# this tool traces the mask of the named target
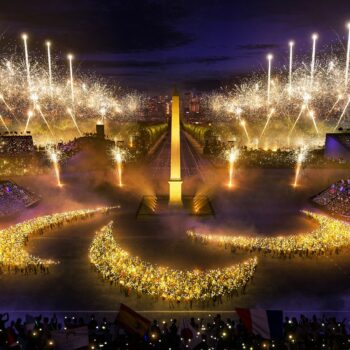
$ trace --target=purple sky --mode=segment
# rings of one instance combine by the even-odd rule
[[[69,51],[74,52],[82,70],[96,73],[120,82],[123,87],[142,90],[151,93],[166,93],[173,84],[178,84],[181,88],[204,90],[217,88],[229,82],[235,75],[265,69],[267,52],[272,52],[276,57],[274,61],[277,66],[286,62],[288,51],[288,40],[293,39],[296,43],[296,54],[307,54],[311,49],[311,34],[315,31],[320,34],[319,47],[345,41],[347,32],[345,25],[350,18],[350,2],[346,0],[323,1],[319,0],[241,0],[164,1],[104,0],[32,0],[19,0],[13,1],[3,0],[0,6],[0,23],[2,35],[2,45],[6,46],[8,38],[19,40],[20,32],[27,31],[32,37],[31,48],[42,49],[42,41],[50,38],[58,52],[62,55]]]

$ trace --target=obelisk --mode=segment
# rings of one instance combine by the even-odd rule
[[[169,207],[182,207],[182,188],[181,171],[180,148],[180,118],[179,95],[175,86],[172,98],[172,106],[171,129],[171,156],[169,188]]]

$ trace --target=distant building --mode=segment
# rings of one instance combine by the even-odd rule
[[[165,95],[165,96],[159,95],[161,96],[156,96],[148,97],[145,101],[143,111],[143,118],[140,118],[140,120],[151,121],[165,121],[168,116],[169,116],[170,110],[170,101],[169,97]]]
[[[190,103],[190,112],[193,113],[197,113],[197,114],[199,113],[200,105],[200,101],[198,96],[193,96]]]
[[[92,151],[107,151],[111,149],[114,145],[114,141],[105,138],[104,124],[98,123],[96,125],[96,133],[85,134],[85,135],[76,139],[76,142],[80,148],[80,149]]]
[[[115,146],[115,142],[105,137],[104,124],[98,123],[96,125],[96,133],[88,133],[81,137],[75,139],[76,148],[80,150],[76,155],[70,158],[65,166],[65,172],[88,171],[103,170],[110,166],[112,162],[110,153],[112,148]]]
[[[103,139],[105,138],[104,125],[103,123],[97,123],[96,126],[96,136],[99,138]]]
[[[183,100],[183,108],[185,113],[189,113],[191,108],[191,104],[192,96],[193,98],[192,92],[185,92]]]
[[[325,157],[332,159],[342,160],[346,161],[350,161],[350,131],[346,131],[348,132],[330,133],[326,134],[325,153]]]

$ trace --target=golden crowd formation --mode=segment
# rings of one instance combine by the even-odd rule
[[[205,244],[217,244],[223,247],[233,250],[241,250],[251,252],[260,252],[282,257],[323,255],[337,253],[343,248],[350,246],[350,225],[334,218],[319,214],[303,211],[304,214],[317,222],[318,226],[316,229],[308,233],[292,235],[284,235],[276,237],[256,236],[245,236],[206,234],[197,233],[191,230],[187,231],[187,235],[195,241]]]
[[[107,208],[85,209],[58,213],[39,217],[22,222],[0,231],[0,272],[21,272],[25,273],[41,271],[46,271],[49,265],[58,263],[50,259],[44,259],[31,255],[25,250],[25,246],[31,236],[36,235],[41,235],[50,231],[61,227],[65,225],[79,221],[88,219],[99,213],[106,213],[112,208]]]
[[[220,300],[224,296],[232,296],[244,291],[247,285],[252,278],[257,266],[257,258],[253,257],[245,261],[228,267],[204,270],[179,270],[153,264],[131,255],[120,247],[113,236],[113,221],[96,232],[91,245],[89,255],[90,260],[102,277],[111,283],[117,285],[128,295],[133,291],[140,295],[147,295],[169,301],[171,303],[215,300]],[[223,247],[248,252],[262,253],[280,257],[307,256],[323,255],[337,253],[343,248],[350,246],[350,225],[334,218],[319,214],[304,211],[303,213],[316,222],[318,227],[308,233],[276,237],[252,236],[228,236],[205,234],[188,231],[187,235],[195,241],[205,244],[217,244]],[[41,235],[50,231],[75,222],[88,219],[99,213],[107,213],[115,207],[103,207],[105,208],[85,209],[53,214],[35,218],[9,227],[0,231],[0,272],[17,272],[28,273],[40,271],[45,273],[50,265],[58,263],[49,259],[42,259],[26,252],[25,246],[29,238],[34,235]]]
[[[122,287],[127,291],[135,290],[138,295],[144,294],[156,297],[160,297],[164,300],[172,302],[184,302],[202,301],[211,299],[215,300],[227,295],[243,290],[252,277],[257,265],[257,258],[251,258],[244,262],[224,268],[219,269],[183,271],[160,266],[144,261],[137,257],[130,256],[127,252],[120,247],[113,237],[112,228],[112,221],[110,223],[97,232],[90,249],[90,259],[92,263],[102,275],[105,279]]]

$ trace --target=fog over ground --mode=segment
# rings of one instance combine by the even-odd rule
[[[188,194],[203,193],[209,196],[215,211],[215,216],[207,219],[184,215],[163,216],[141,221],[136,219],[136,213],[143,195],[166,193],[168,184],[168,164],[164,164],[162,171],[154,172],[154,162],[124,167],[124,187],[117,188],[116,174],[112,171],[67,172],[62,175],[63,188],[57,188],[53,175],[13,178],[17,183],[31,189],[42,196],[42,200],[38,206],[27,210],[18,217],[2,222],[2,227],[33,217],[55,212],[109,205],[121,205],[121,207],[107,217],[102,217],[70,226],[30,240],[27,250],[36,255],[60,260],[60,264],[51,268],[49,275],[0,275],[0,310],[11,310],[21,312],[28,310],[56,311],[79,310],[84,312],[117,310],[120,301],[140,311],[150,311],[155,314],[161,310],[171,312],[168,303],[145,296],[138,298],[134,295],[127,297],[116,287],[104,282],[91,267],[87,255],[95,232],[113,218],[115,239],[130,253],[150,262],[181,269],[224,267],[246,259],[250,254],[235,253],[215,247],[197,245],[188,240],[185,233],[187,229],[196,227],[199,231],[226,234],[259,234],[274,235],[307,232],[315,226],[299,211],[303,209],[315,210],[309,203],[310,196],[319,192],[335,181],[348,176],[347,171],[330,169],[309,169],[303,170],[299,188],[292,189],[293,170],[283,169],[237,169],[233,190],[227,187],[227,170],[210,167],[200,176],[191,169],[197,167],[188,160],[183,167],[184,192]],[[349,299],[350,283],[349,272],[350,258],[346,251],[337,256],[313,258],[296,258],[284,260],[259,255],[259,265],[252,281],[248,286],[245,294],[216,305],[195,304],[193,310],[232,310],[236,307],[250,307],[281,308],[292,311],[324,310],[350,311]],[[185,310],[185,306],[181,303],[175,310]]]

